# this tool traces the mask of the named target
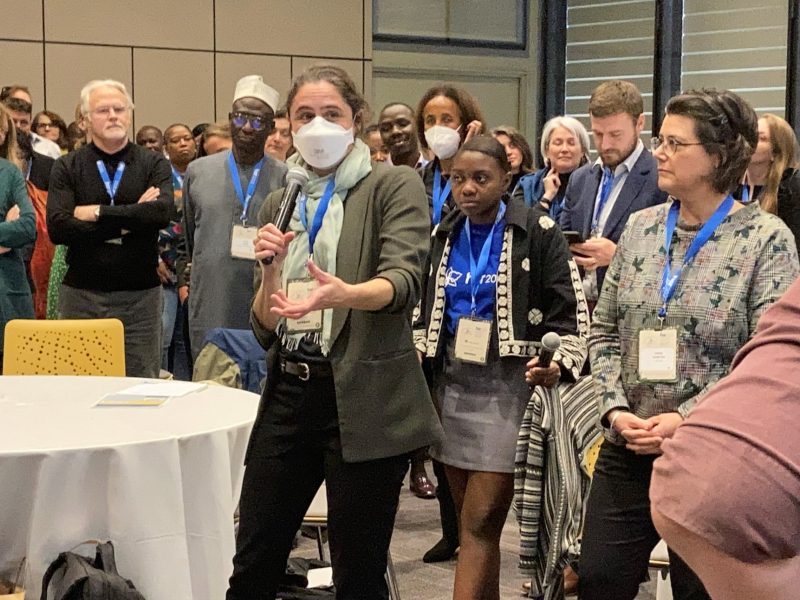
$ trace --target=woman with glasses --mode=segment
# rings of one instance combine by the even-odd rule
[[[57,114],[51,111],[44,110],[36,114],[32,123],[32,130],[37,134],[56,143],[64,155],[68,150],[68,145],[67,126],[64,120]]]
[[[735,352],[754,334],[760,315],[783,294],[800,272],[793,235],[779,219],[753,205],[743,206],[731,196],[742,177],[757,141],[757,118],[752,108],[736,94],[727,91],[701,90],[678,95],[669,101],[659,137],[653,141],[660,188],[671,195],[670,202],[634,213],[623,233],[596,308],[589,341],[590,358],[606,440],[599,454],[589,495],[581,550],[579,596],[584,600],[604,599],[633,600],[647,573],[648,557],[659,539],[651,518],[648,491],[653,463],[661,447],[710,388],[727,373]],[[678,600],[709,598],[698,578],[676,554],[669,552],[673,595]]]

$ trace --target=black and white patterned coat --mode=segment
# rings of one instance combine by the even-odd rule
[[[588,332],[589,316],[580,276],[563,235],[552,219],[539,209],[526,207],[520,200],[512,199],[507,202],[504,234],[496,287],[495,317],[496,337],[500,356],[532,357],[538,355],[541,337],[550,330],[562,336],[562,344],[554,359],[562,371],[562,380],[577,381],[587,357],[586,336]],[[419,307],[415,312],[414,342],[417,350],[430,359],[440,357],[444,348],[444,338],[447,334],[444,320],[446,305],[445,287],[447,264],[455,234],[467,218],[456,208],[446,216],[432,234],[429,276],[423,288]]]

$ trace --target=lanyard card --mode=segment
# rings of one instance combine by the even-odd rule
[[[232,229],[230,253],[233,258],[255,260],[255,251],[253,241],[257,236],[258,230],[256,227],[247,227],[242,225],[234,224]]]
[[[287,332],[291,334],[295,333],[316,332],[322,332],[322,326],[323,310],[315,310],[298,319],[286,319]],[[290,302],[300,302],[306,299],[318,286],[318,282],[311,278],[303,278],[301,279],[293,279],[288,281],[286,293]]]
[[[659,382],[675,382],[677,378],[677,330],[672,328],[658,330],[644,329],[639,331],[639,364],[638,368],[640,381]]]
[[[482,365],[487,365],[489,345],[490,344],[492,321],[473,317],[461,317],[458,321],[455,343],[455,357],[465,362]]]

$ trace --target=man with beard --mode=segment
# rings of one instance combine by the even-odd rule
[[[418,171],[429,162],[420,152],[418,135],[414,128],[415,118],[413,109],[407,105],[399,102],[386,105],[382,110],[378,120],[378,124],[381,138],[390,155],[391,163],[395,165],[406,165]]]
[[[593,91],[589,104],[591,128],[598,157],[594,163],[588,163],[573,172],[565,193],[565,205],[560,217],[560,225],[563,231],[579,231],[586,242],[570,245],[576,262],[585,271],[584,288],[591,305],[598,299],[606,270],[612,259],[619,239],[630,215],[639,210],[666,201],[666,195],[657,188],[657,162],[639,139],[645,122],[642,97],[635,85],[627,81],[613,80],[601,84]]]
[[[111,80],[94,80],[81,90],[81,111],[91,135],[91,142],[56,161],[51,172],[47,211],[48,232],[53,243],[66,245],[68,269],[59,295],[59,317],[75,319],[100,318],[119,318],[124,325],[126,372],[128,376],[157,377],[160,369],[162,296],[160,283],[156,271],[158,259],[157,241],[159,230],[168,224],[173,205],[173,193],[169,163],[163,156],[134,144],[127,138],[134,104],[123,83]]]
[[[191,274],[189,284],[189,325],[192,355],[196,358],[201,349],[208,331],[215,328],[249,329],[250,302],[253,296],[253,270],[255,262],[253,240],[256,236],[258,213],[268,193],[283,186],[286,170],[285,165],[264,154],[265,142],[273,127],[273,120],[279,97],[278,92],[264,83],[260,76],[250,74],[237,82],[229,117],[233,143],[232,149],[193,161],[188,167],[183,184],[184,224]]]

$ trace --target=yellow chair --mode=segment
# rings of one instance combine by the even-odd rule
[[[124,330],[122,322],[116,319],[56,320],[27,320],[20,319],[9,321],[5,328],[3,352],[3,375],[80,375],[125,376]]]

